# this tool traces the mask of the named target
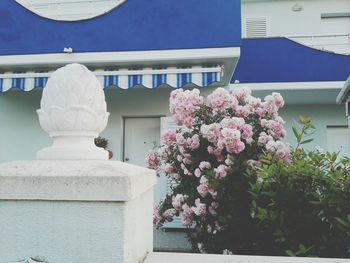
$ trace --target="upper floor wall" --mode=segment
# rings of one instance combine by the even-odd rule
[[[350,54],[350,0],[300,0],[296,1],[284,0],[242,0],[242,37],[266,37],[287,36],[294,40],[312,47],[337,52],[335,53]]]
[[[98,52],[180,49],[223,47],[230,47],[241,46],[241,27],[240,0],[160,0],[147,1],[143,0],[127,0],[122,4],[108,12],[94,18],[72,22],[64,21],[58,21],[42,17],[30,11],[15,1],[11,0],[0,0],[0,55],[10,55],[56,53],[61,53],[65,47],[72,47],[75,52]]]

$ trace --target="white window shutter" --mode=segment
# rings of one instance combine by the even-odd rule
[[[161,120],[161,137],[162,137],[164,133],[170,130],[176,131],[178,129],[182,126],[178,126],[175,122],[172,117],[162,117]],[[161,181],[162,185],[158,188],[160,190],[162,197],[160,198],[164,198],[166,194],[170,194],[171,192],[171,186],[175,185],[174,184],[169,178],[164,176],[165,175],[161,175]],[[175,217],[173,221],[165,224],[164,225],[165,228],[185,228],[181,223],[181,221],[179,217]]]

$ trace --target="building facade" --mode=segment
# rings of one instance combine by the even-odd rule
[[[286,100],[286,104],[281,113],[285,120],[288,133],[288,141],[295,143],[291,127],[297,125],[298,115],[310,116],[317,127],[313,142],[305,146],[311,149],[317,146],[329,151],[339,151],[344,155],[350,155],[350,149],[347,131],[347,122],[344,107],[336,104],[336,98],[350,73],[350,6],[349,1],[343,0],[330,1],[320,0],[283,1],[255,0],[242,0],[242,36],[241,57],[231,82],[230,89],[239,86],[250,86],[256,96],[263,96],[273,91],[279,91]]]
[[[204,97],[220,85],[232,89],[242,86],[249,86],[253,91],[253,95],[262,97],[274,91],[280,92],[287,102],[281,113],[285,120],[288,133],[288,140],[293,144],[292,126],[297,126],[298,115],[310,116],[317,128],[314,141],[305,147],[313,148],[318,146],[326,150],[339,151],[345,155],[350,155],[347,131],[347,120],[343,107],[336,104],[336,97],[350,73],[350,5],[348,0],[300,0],[296,1],[282,0],[230,0],[212,1],[208,0],[146,1],[139,0],[77,1],[58,0],[51,3],[40,0],[5,0],[0,2],[0,110],[0,162],[22,159],[35,159],[37,151],[52,143],[40,128],[35,111],[39,108],[42,89],[52,71],[66,64],[75,62],[84,64],[94,71],[104,88],[110,117],[108,127],[101,135],[109,140],[108,148],[114,152],[113,159],[143,165],[148,150],[159,145],[161,133],[167,128],[173,127],[168,108],[169,94],[175,88],[200,88]],[[163,250],[189,250],[182,229],[176,230],[180,225],[176,223],[166,226],[172,229],[172,233],[156,232],[155,248]],[[167,181],[160,177],[156,190],[155,200],[159,200],[167,192]]]

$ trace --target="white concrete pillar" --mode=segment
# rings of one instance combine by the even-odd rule
[[[117,161],[107,161],[104,152],[97,148],[90,142],[107,124],[106,120],[100,121],[101,116],[108,117],[106,110],[102,88],[97,85],[90,85],[91,82],[96,83],[87,68],[77,64],[63,68],[59,73],[71,87],[58,92],[61,82],[51,81],[46,92],[51,95],[42,100],[40,123],[55,140],[53,146],[39,152],[37,161],[18,161],[0,164],[0,262],[27,262],[72,263],[84,262],[89,263],[141,263],[148,253],[152,251],[153,245],[152,225],[153,187],[156,182],[155,171]]]

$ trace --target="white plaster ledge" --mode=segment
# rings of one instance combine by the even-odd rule
[[[127,201],[135,198],[155,185],[156,181],[155,171],[141,167],[117,161],[93,161],[89,160],[83,161],[55,161],[47,160],[41,161],[17,161],[0,164],[0,200],[55,200],[78,201]]]
[[[318,258],[287,257],[280,257],[258,256],[225,255],[201,254],[179,253],[169,253],[155,252],[149,254],[144,262],[145,263],[179,263],[177,262],[186,263],[250,263],[350,263],[350,259],[340,259]]]

